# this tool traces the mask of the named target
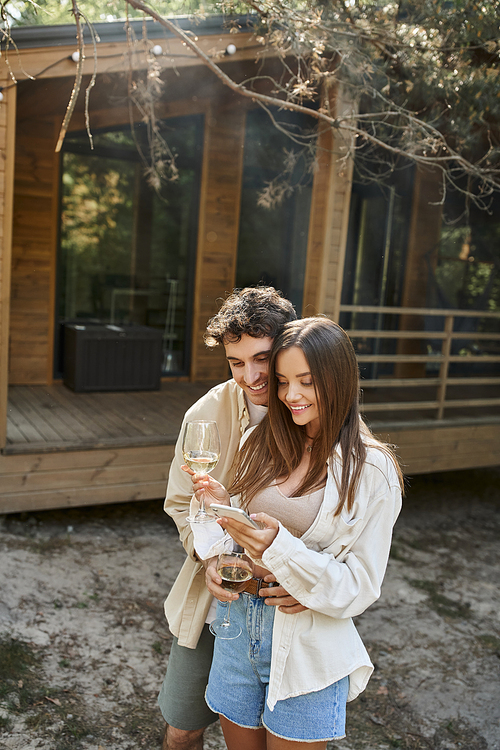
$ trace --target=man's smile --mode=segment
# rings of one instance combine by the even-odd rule
[[[268,383],[268,381],[266,381],[256,386],[252,386],[248,385],[247,387],[252,391],[259,391],[266,387]]]

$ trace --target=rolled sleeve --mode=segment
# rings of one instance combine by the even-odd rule
[[[328,547],[322,550],[309,549],[302,540],[296,538],[281,526],[275,540],[262,556],[263,562],[285,589],[302,604],[311,609],[335,618],[349,618],[360,614],[379,597],[389,555],[393,526],[401,505],[400,488],[388,488],[387,492],[368,504],[365,517],[357,519],[349,526],[340,519],[333,519],[332,523],[346,526],[344,536],[336,539],[335,548],[342,550],[336,555]]]

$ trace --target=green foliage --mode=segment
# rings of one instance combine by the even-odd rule
[[[12,25],[58,25],[74,23],[72,0],[9,0],[3,5]],[[142,18],[142,13],[127,5],[126,0],[78,0],[78,7],[85,18],[94,23],[115,21],[126,17],[135,18]],[[167,16],[188,15],[198,12],[202,3],[198,0],[161,0],[151,5],[161,13]]]
[[[359,105],[360,117],[357,122],[348,114],[341,124],[358,130],[357,153],[364,151],[358,166],[365,177],[379,179],[382,172],[398,168],[402,159],[432,161],[445,170],[454,185],[459,171],[469,175],[473,181],[465,189],[485,205],[492,190],[500,188],[500,45],[498,37],[499,0],[480,2],[472,0],[320,0],[264,0],[246,5],[259,12],[262,40],[275,47],[279,54],[295,57],[298,63],[293,76],[280,89],[280,96],[296,103],[321,100],[322,85],[341,83]]]

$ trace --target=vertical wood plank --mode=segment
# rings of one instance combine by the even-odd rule
[[[36,113],[28,118],[17,122],[16,136],[12,253],[12,270],[9,380],[11,384],[49,384],[52,380],[54,329],[54,308],[57,234],[57,206],[59,157],[54,151],[57,127],[52,119],[35,121]]]
[[[228,108],[215,107],[216,103],[210,108],[206,117],[200,203],[193,319],[191,380],[224,380],[227,376],[227,364],[222,350],[208,351],[203,339],[208,319],[216,313],[220,305],[216,302],[234,288],[239,226],[246,111],[242,104],[232,102]]]
[[[0,241],[0,449],[6,445],[7,418],[9,339],[11,286],[12,229],[13,215],[13,195],[15,144],[16,105],[17,91],[16,86],[5,90],[3,102],[0,106],[3,110],[1,118],[5,117],[6,127],[2,129],[0,145],[3,179],[3,193],[0,197],[0,222],[3,226],[3,235]],[[0,79],[1,83],[6,82]]]
[[[440,383],[438,390],[438,400],[439,404],[437,417],[439,420],[443,419],[445,404],[449,366],[449,359],[451,351],[452,340],[451,335],[453,331],[454,317],[453,315],[447,315],[445,322],[445,332],[447,336],[442,343],[442,352],[443,360],[440,367],[440,371],[439,375]]]
[[[344,267],[353,169],[353,160],[350,154],[351,144],[349,138],[339,130],[325,129],[320,132],[317,151],[317,168],[314,179],[310,218],[306,271],[302,312],[303,316],[324,313],[338,320]],[[326,95],[328,107],[331,113],[338,117],[350,115],[355,112],[354,104],[349,98],[341,86],[332,88]]]
[[[60,182],[61,152],[53,155],[53,171],[52,180],[53,190],[51,235],[50,240],[51,254],[49,266],[48,332],[47,333],[47,344],[46,381],[50,386],[54,381],[54,361],[55,339],[56,305],[56,291],[57,269],[59,226],[59,214],[60,208],[59,204]],[[54,121],[54,138],[58,137],[60,125],[57,118]]]

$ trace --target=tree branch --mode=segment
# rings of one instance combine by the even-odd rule
[[[78,49],[79,54],[75,79],[72,92],[60,131],[55,150],[56,153],[60,152],[76,103],[77,98],[80,90],[83,76],[84,50],[84,45],[83,32],[80,20],[80,12],[77,4],[77,0],[72,0],[72,11],[74,16],[77,31]]]

